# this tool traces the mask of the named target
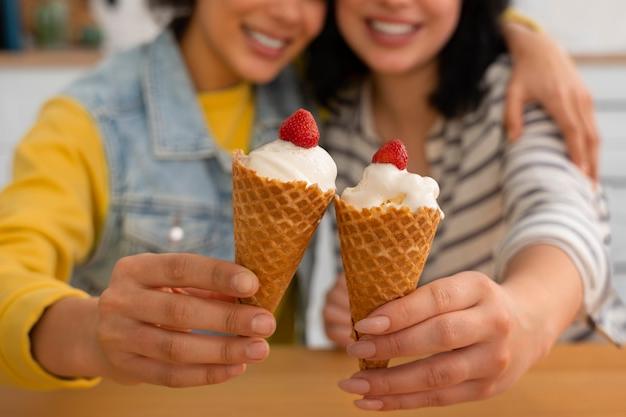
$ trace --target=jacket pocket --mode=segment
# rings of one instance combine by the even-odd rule
[[[204,215],[186,215],[182,213],[126,213],[122,230],[122,239],[127,241],[127,250],[128,254],[147,252],[161,253],[168,252],[191,252],[203,254],[210,254],[223,238],[220,234],[220,229],[217,224],[220,220],[216,216]]]

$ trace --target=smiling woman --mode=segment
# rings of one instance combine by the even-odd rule
[[[115,55],[44,105],[34,126],[16,149],[14,178],[0,196],[0,338],[0,382],[35,389],[90,387],[102,376],[125,382],[145,382],[176,387],[220,383],[243,373],[247,364],[264,360],[270,352],[266,339],[278,327],[273,316],[266,310],[231,302],[254,295],[259,285],[256,275],[228,260],[234,258],[230,154],[236,149],[253,149],[278,136],[278,123],[296,108],[306,106],[299,82],[289,64],[319,32],[325,15],[325,2],[315,0],[233,0],[192,2],[154,2],[154,7],[173,6],[181,18],[180,31],[165,30],[154,41]],[[209,334],[188,334],[174,329],[205,329]],[[183,292],[163,288],[189,288]],[[234,337],[218,336],[214,333],[238,335]],[[146,254],[142,252],[170,252],[166,254]]]
[[[439,52],[438,83],[430,97],[434,106],[446,117],[455,117],[475,108],[480,102],[485,92],[479,81],[483,76],[485,70],[497,55],[505,51],[504,39],[499,28],[499,17],[506,8],[509,2],[502,0],[484,2],[472,1],[464,2],[462,15],[451,18],[449,24],[457,25],[454,31],[447,31],[450,38]],[[362,26],[358,21],[352,21],[344,26],[343,33],[334,25],[335,13],[334,7],[330,7],[326,28],[309,49],[310,59],[307,76],[315,84],[315,93],[320,102],[331,107],[337,91],[345,90],[346,82],[358,82],[364,79],[369,72],[363,61],[347,45],[343,37],[351,33],[358,32]],[[369,34],[383,45],[379,48],[365,48],[371,61],[385,67],[382,71],[393,71],[393,66],[407,65],[406,60],[420,61],[420,54],[393,54],[388,52],[398,48],[391,48],[388,42],[397,43],[402,41],[401,37],[390,31],[404,31],[407,27],[414,30],[406,35],[410,39],[419,28],[409,24],[405,21],[384,21],[371,18],[368,22]],[[385,59],[376,59],[376,53],[386,54]],[[422,54],[433,51],[426,48]],[[326,65],[327,62],[335,62],[335,65]],[[365,46],[374,45],[363,41]],[[438,3],[440,8],[445,2]]]

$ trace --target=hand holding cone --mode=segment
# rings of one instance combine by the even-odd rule
[[[389,197],[379,206],[364,208],[358,207],[341,197],[335,197],[335,205],[342,257],[350,301],[350,307],[353,324],[365,318],[383,304],[406,295],[416,288],[432,244],[437,228],[442,216],[439,208],[423,206],[416,209],[402,205],[402,201]],[[396,165],[385,169],[397,170],[406,172],[406,152],[402,143],[398,148],[398,141],[394,141],[384,147],[374,156],[374,163]],[[388,367],[388,360],[366,360],[360,359],[359,363],[361,370]],[[354,340],[359,340],[360,336],[357,332],[353,331]],[[398,190],[397,195],[404,196],[403,190]]]
[[[311,184],[303,180],[285,181],[264,176],[246,165],[246,157],[242,152],[236,152],[233,159],[233,195],[235,254],[235,262],[249,269],[256,274],[260,282],[259,291],[253,297],[240,300],[244,303],[258,306],[274,312],[288,287],[304,254],[307,246],[335,192],[334,188],[324,191],[315,183]],[[300,109],[284,122],[281,128],[281,146],[291,146],[290,152],[299,152],[298,147],[305,153],[316,147],[319,136],[312,114]],[[332,177],[332,185],[336,174],[336,167]],[[285,154],[283,158],[288,158],[290,154]]]

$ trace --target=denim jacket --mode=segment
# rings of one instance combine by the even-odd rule
[[[113,267],[121,257],[144,252],[190,252],[232,261],[234,256],[231,196],[231,156],[217,147],[207,126],[174,37],[168,30],[152,42],[113,57],[87,76],[70,86],[65,94],[78,100],[95,119],[104,143],[109,173],[110,206],[105,224],[96,247],[86,263],[76,268],[72,280],[73,285],[93,295],[99,294],[107,287]],[[270,84],[256,87],[256,118],[253,128],[252,149],[277,138],[277,130],[281,121],[299,107],[306,106],[297,77],[289,68]],[[310,252],[302,262],[299,275],[301,292],[306,295],[313,260]]]

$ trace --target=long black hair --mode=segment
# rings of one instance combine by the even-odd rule
[[[462,9],[457,27],[451,38],[438,55],[438,85],[430,97],[431,105],[446,118],[457,117],[473,110],[479,105],[486,90],[481,84],[481,80],[487,68],[506,48],[501,29],[501,15],[509,5],[510,0],[462,0]],[[321,35],[308,48],[305,59],[305,70],[307,78],[311,84],[312,93],[321,104],[332,110],[341,100],[341,94],[345,89],[363,80],[370,71],[349,47],[339,32],[335,18],[335,0],[328,0],[328,17]]]
[[[152,10],[157,12],[164,11],[172,13],[172,19],[169,25],[169,27],[174,33],[179,40],[188,27],[192,14],[197,4],[197,0],[149,0],[148,4]]]
[[[185,11],[189,12],[193,10],[196,4],[197,0],[149,0],[150,7],[155,8],[164,8],[173,9],[178,11],[185,12]]]

